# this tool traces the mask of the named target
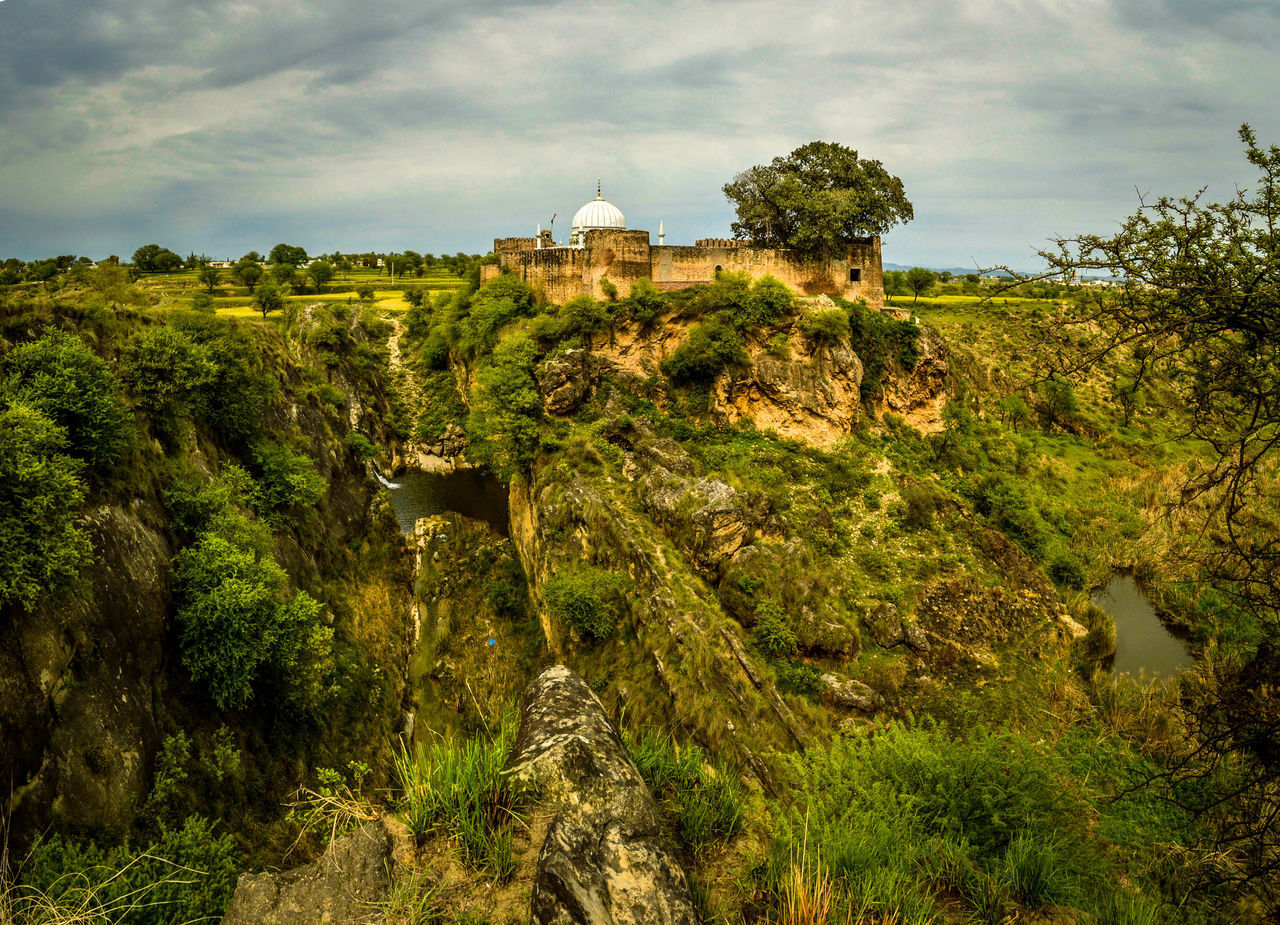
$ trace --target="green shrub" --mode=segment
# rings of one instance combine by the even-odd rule
[[[794,295],[786,285],[773,276],[767,275],[758,279],[752,284],[744,307],[737,314],[735,320],[740,328],[758,328],[776,323],[794,312]]]
[[[490,356],[477,369],[466,428],[470,443],[468,454],[475,462],[490,466],[500,477],[508,478],[515,473],[527,469],[539,444],[538,423],[543,416],[543,405],[533,373],[538,351],[533,341],[523,334],[510,334],[501,341]]]
[[[107,847],[67,839],[60,835],[38,840],[18,871],[17,883],[0,902],[7,903],[14,922],[109,922],[121,925],[170,925],[181,922],[216,921],[221,917],[234,891],[238,865],[231,835],[215,835],[213,823],[199,817],[189,817],[179,829],[162,828],[158,840],[141,848]]]
[[[934,516],[945,504],[946,495],[937,487],[928,483],[912,483],[902,489],[903,511],[899,519],[903,527],[913,530],[932,530]]]
[[[633,283],[628,297],[621,302],[621,310],[624,316],[643,327],[651,326],[667,307],[667,300],[650,280],[641,277]]]
[[[577,334],[587,337],[599,330],[608,326],[611,320],[610,312],[606,307],[589,296],[583,295],[570,299],[561,306],[559,316],[562,326],[562,336]]]
[[[800,324],[802,330],[815,346],[831,346],[850,336],[850,325],[848,313],[839,307],[818,311],[803,318]]]
[[[331,631],[320,624],[321,606],[305,592],[286,594],[287,577],[276,563],[211,532],[203,534],[195,544],[181,551],[174,561],[182,660],[194,680],[205,685],[218,708],[225,710],[242,709],[253,700],[255,685],[268,667],[274,670],[280,689],[305,709],[318,704],[331,661]]]
[[[157,418],[164,420],[190,416],[204,407],[204,390],[214,379],[216,370],[205,349],[180,330],[164,325],[143,329],[131,337],[125,347],[122,362],[122,373],[137,406]]]
[[[773,663],[778,690],[782,692],[795,694],[816,700],[821,691],[821,673],[818,669],[808,665],[779,660]]]
[[[253,480],[246,487],[247,500],[254,511],[270,522],[281,523],[294,522],[297,511],[313,507],[323,499],[328,489],[326,480],[317,473],[311,460],[307,457],[295,454],[283,445],[267,440],[258,440],[251,445],[250,452]]]
[[[907,321],[898,321],[887,315],[870,309],[861,301],[851,303],[838,299],[836,303],[848,312],[850,325],[850,345],[862,362],[864,371],[859,391],[864,402],[879,396],[890,367],[895,365],[904,370],[913,369],[918,357],[918,328]]]
[[[711,846],[725,844],[739,832],[745,816],[745,797],[737,774],[724,764],[714,761],[695,743],[677,744],[671,736],[647,728],[639,739],[627,738],[627,745],[641,775],[668,816],[673,817],[675,833],[679,841],[693,852],[698,853]]]
[[[92,468],[106,469],[118,460],[129,440],[131,415],[123,400],[120,384],[104,362],[77,337],[64,331],[49,329],[36,341],[18,345],[3,358],[3,368],[9,397],[42,413],[66,431],[67,451],[85,461]]]
[[[592,640],[601,641],[612,636],[623,609],[622,592],[624,584],[621,576],[607,570],[592,566],[577,566],[560,570],[545,582],[542,592],[549,614]]]
[[[1058,586],[1073,590],[1081,590],[1085,587],[1086,579],[1084,568],[1075,552],[1064,546],[1057,546],[1050,555],[1047,570],[1050,577]]]
[[[748,359],[741,337],[733,327],[718,318],[714,318],[693,327],[686,338],[671,355],[662,361],[661,370],[674,384],[709,384],[726,366],[744,366]]]
[[[974,503],[975,510],[1038,561],[1042,559],[1051,532],[1041,516],[1039,510],[1020,481],[1004,473],[994,473],[982,477],[977,483],[966,488]]]
[[[280,390],[278,381],[263,369],[262,359],[252,339],[242,326],[232,320],[177,312],[172,318],[171,325],[200,348],[211,365],[209,379],[200,389],[198,405],[208,423],[219,433],[234,440],[243,441],[258,429],[267,406]]]
[[[752,630],[752,637],[758,649],[769,658],[775,659],[793,655],[797,649],[797,639],[791,618],[776,601],[768,598],[757,603],[755,614],[756,622]]]
[[[41,412],[16,402],[0,410],[0,604],[19,602],[29,607],[48,594],[69,587],[92,558],[92,547],[86,535],[77,526],[79,508],[85,497],[85,487],[80,477],[83,463],[67,455],[68,441],[65,431]]]
[[[367,437],[355,430],[349,430],[343,440],[361,463],[366,462],[378,456],[378,449]]]

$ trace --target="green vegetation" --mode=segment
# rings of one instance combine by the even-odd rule
[[[1089,833],[1089,819],[1103,801],[1101,791],[1067,784],[1071,774],[1063,758],[1036,748],[1020,735],[971,726],[959,738],[926,724],[915,728],[897,726],[874,734],[849,736],[790,761],[790,789],[798,799],[777,815],[778,834],[762,877],[772,904],[778,909],[822,895],[836,921],[886,917],[903,923],[934,922],[941,913],[938,889],[962,898],[976,921],[999,923],[1018,908],[1034,909],[1050,902],[1080,910],[1100,922],[1146,923],[1158,921],[1159,894],[1143,893],[1155,885],[1141,880],[1117,887],[1117,863],[1101,853]],[[1117,815],[1129,809],[1122,805],[1110,809]]]
[[[97,356],[77,337],[69,332],[51,329],[34,341],[16,346],[3,357],[3,393],[8,400],[25,405],[43,414],[66,431],[69,452],[91,468],[108,469],[121,457],[130,439],[130,412],[124,403],[120,385],[103,360]]]
[[[758,245],[790,248],[810,258],[839,257],[858,237],[883,234],[891,228],[914,219],[913,205],[907,200],[901,180],[889,174],[879,161],[860,159],[856,151],[836,143],[813,141],[766,165],[756,165],[736,175],[723,189],[738,216],[732,225],[735,236],[751,240]]]
[[[622,609],[623,580],[620,576],[608,570],[592,566],[575,566],[564,568],[549,578],[542,587],[548,614],[576,630],[588,639],[598,642],[608,639],[614,634]]]
[[[722,762],[715,761],[700,747],[690,742],[680,746],[669,735],[647,728],[639,737],[627,742],[628,748],[643,778],[666,815],[676,837],[684,847],[695,854],[728,844],[740,831],[747,813],[746,798],[736,772]]]
[[[257,557],[253,550],[240,548],[215,533],[207,533],[180,553],[174,564],[180,605],[176,616],[181,627],[183,662],[195,680],[205,684],[219,710],[241,709],[252,701],[255,681],[266,667],[288,682],[284,692],[295,695],[301,706],[313,707],[323,689],[332,633],[320,624],[320,605],[303,591],[286,597],[286,575],[272,560]]]
[[[514,716],[504,718],[490,742],[479,737],[464,741],[438,741],[419,748],[415,755],[402,750],[395,757],[395,769],[402,795],[396,807],[411,833],[420,840],[432,834],[442,834],[456,841],[467,863],[500,881],[508,879],[514,871],[513,826],[517,818],[500,775],[517,730]]]
[[[68,442],[65,431],[39,411],[21,404],[10,404],[0,414],[0,604],[21,603],[29,608],[46,595],[70,587],[92,556],[88,538],[76,524],[78,507],[87,495],[81,477],[82,463],[67,454]]]
[[[134,849],[127,845],[107,849],[55,835],[37,842],[19,869],[13,883],[0,879],[0,921],[55,925],[67,922],[101,922],[116,925],[166,925],[220,918],[234,890],[238,865],[231,837],[216,834],[213,823],[194,816],[175,829],[162,828],[156,841]]]

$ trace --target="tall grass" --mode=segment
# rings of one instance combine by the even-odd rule
[[[975,728],[959,739],[933,727],[898,726],[872,735],[852,736],[794,758],[789,763],[789,784],[796,802],[775,812],[776,838],[760,879],[774,920],[781,922],[888,920],[905,924],[937,922],[943,913],[937,896],[959,897],[972,921],[995,925],[1024,910],[1055,903],[1073,907],[1101,921],[1142,925],[1155,920],[1157,905],[1136,889],[1117,900],[1115,881],[1134,872],[1118,869],[1092,837],[1090,826],[1091,807],[1080,792],[1061,783],[1071,777],[1063,761],[1014,734]],[[806,918],[819,905],[827,908],[826,918]]]
[[[745,796],[736,773],[723,763],[713,760],[695,743],[678,744],[671,735],[648,729],[637,739],[628,739],[628,746],[634,761],[659,804],[674,820],[675,835],[682,844],[696,854],[713,845],[726,843],[739,832],[745,815]]]
[[[518,819],[500,776],[517,729],[513,717],[505,717],[493,738],[439,740],[419,748],[415,754],[403,749],[395,757],[395,769],[403,793],[397,809],[410,831],[419,840],[439,833],[457,841],[468,864],[503,882],[514,872],[513,823]]]

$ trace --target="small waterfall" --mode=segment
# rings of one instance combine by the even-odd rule
[[[401,483],[393,482],[387,480],[379,473],[375,471],[375,475],[378,481],[386,488],[394,490],[402,487]]]

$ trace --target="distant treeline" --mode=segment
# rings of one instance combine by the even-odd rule
[[[251,250],[234,264],[286,265],[298,268],[310,263],[328,264],[337,272],[348,272],[355,269],[378,269],[390,275],[418,277],[443,272],[460,277],[468,275],[481,260],[481,256],[463,253],[437,255],[409,250],[402,252],[329,253],[309,256],[303,247],[281,243],[272,248],[266,256]],[[169,273],[184,269],[197,270],[215,263],[230,263],[192,252],[185,258],[171,249],[153,243],[137,248],[130,263],[113,254],[101,262],[121,263],[130,268],[135,278],[144,273]],[[61,255],[30,261],[14,257],[6,258],[0,266],[0,285],[7,286],[21,283],[44,282],[75,266],[93,266],[96,261],[86,256]]]

